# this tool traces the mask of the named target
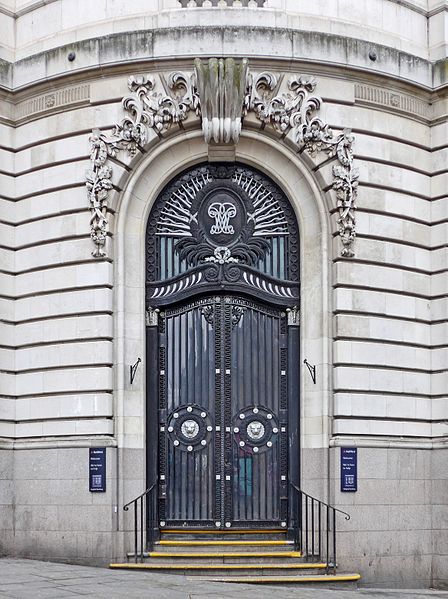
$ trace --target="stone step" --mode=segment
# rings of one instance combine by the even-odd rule
[[[271,576],[264,573],[260,576],[248,575],[250,576],[197,576],[191,577],[187,575],[187,578],[193,580],[201,580],[213,582],[255,584],[282,585],[291,586],[301,584],[309,586],[320,586],[325,585],[326,588],[333,589],[357,589],[357,584],[361,577],[358,573],[350,574],[343,573],[341,574],[311,574],[307,573],[299,576],[295,575],[279,575]]]
[[[244,530],[240,529],[228,530],[215,530],[199,529],[195,530],[189,529],[166,529],[161,531],[161,540],[207,540],[211,538],[217,540],[221,538],[224,540],[252,540],[250,541],[273,540],[282,541],[286,539],[287,531],[281,529],[261,530]]]
[[[277,575],[286,576],[293,576],[302,572],[306,572],[315,575],[326,568],[326,564],[320,563],[273,563],[253,564],[249,563],[237,564],[213,564],[193,563],[190,561],[182,563],[144,563],[140,564],[130,563],[113,563],[108,566],[112,569],[117,569],[166,572],[166,573],[188,575],[213,575],[221,577],[231,576],[236,577],[251,575],[256,576],[273,576]]]
[[[202,540],[166,540],[162,539],[154,545],[157,551],[173,551],[178,550],[196,551],[200,552],[205,551],[256,551],[260,550],[279,551],[290,551],[294,550],[294,541],[278,540],[221,540],[214,539]]]
[[[242,551],[215,551],[189,552],[185,551],[173,552],[156,552],[149,552],[145,557],[145,563],[151,564],[152,563],[157,564],[184,563],[188,562],[205,564],[209,565],[216,564],[261,564],[274,562],[303,563],[301,560],[301,553],[293,551],[283,551],[271,552],[255,551],[248,552]],[[132,560],[133,556],[128,556],[128,560]]]

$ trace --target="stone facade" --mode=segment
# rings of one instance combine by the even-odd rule
[[[160,190],[182,169],[208,160],[235,159],[268,173],[284,189],[297,215],[301,237],[301,356],[316,366],[316,386],[304,368],[301,379],[302,489],[348,511],[353,519],[341,522],[339,561],[344,569],[361,572],[364,584],[388,586],[447,586],[446,560],[448,556],[447,239],[448,158],[447,86],[448,4],[445,0],[343,0],[335,1],[267,0],[263,2],[180,2],[173,0],[102,2],[2,0],[0,8],[0,338],[0,551],[7,554],[100,564],[122,558],[129,546],[130,522],[123,518],[122,505],[145,489],[144,234],[149,211]],[[315,77],[322,102],[318,116],[338,134],[349,128],[354,134],[354,165],[359,170],[354,257],[342,256],[337,191],[333,189],[335,159],[319,151],[314,157],[301,149],[290,128],[279,132],[249,111],[245,117],[238,143],[214,146],[204,142],[201,119],[194,111],[168,129],[149,128],[143,150],[131,155],[123,149],[109,159],[111,187],[104,215],[108,222],[103,259],[92,258],[91,213],[85,185],[93,129],[109,135],[127,114],[120,101],[129,94],[128,78],[151,75],[162,93],[170,72],[192,73],[196,57],[247,57],[251,73],[272,72],[280,82],[279,93],[288,93],[287,82],[293,76]],[[106,494],[90,494],[87,479],[88,447],[108,447],[108,486]],[[339,492],[339,446],[359,447],[359,492],[351,494]],[[129,381],[129,365],[143,357],[132,386]]]

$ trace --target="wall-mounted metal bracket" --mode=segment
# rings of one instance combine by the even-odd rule
[[[316,384],[316,367],[315,365],[311,365],[305,357],[304,362],[304,363],[307,367],[314,384]]]
[[[135,363],[134,365],[130,365],[130,383],[132,386],[135,377],[138,366],[141,362],[142,361],[140,357],[139,357]]]

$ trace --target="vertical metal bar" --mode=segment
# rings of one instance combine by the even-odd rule
[[[134,513],[134,558],[136,564],[138,560],[137,543],[137,501],[136,499],[133,503]]]
[[[333,562],[333,571],[335,574],[337,565],[336,560],[336,512],[333,508],[332,512],[333,514]]]
[[[144,540],[144,523],[143,502],[143,497],[144,496],[140,497],[140,559],[141,563],[143,563],[144,543],[143,538]]]
[[[329,570],[329,562],[330,564],[329,557],[329,533],[330,523],[329,506],[326,506],[326,571],[328,574]]]
[[[322,504],[319,500],[318,507],[318,550],[319,560],[323,559],[322,558],[322,531],[321,510]]]
[[[306,555],[307,559],[309,555],[309,542],[308,517],[308,497],[309,496],[305,495],[305,527]]]
[[[314,498],[312,498],[311,501],[311,538],[312,554],[314,560],[315,550],[315,540],[314,519]]]

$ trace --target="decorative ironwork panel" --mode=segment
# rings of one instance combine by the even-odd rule
[[[165,314],[165,332],[160,334],[160,343],[165,349],[165,369],[158,374],[163,382],[163,395],[166,399],[166,406],[159,403],[159,455],[160,463],[159,470],[165,490],[162,494],[160,513],[164,515],[162,522],[172,522],[183,525],[188,522],[201,522],[209,524],[214,522],[215,492],[214,459],[215,453],[214,439],[215,419],[215,328],[211,322],[204,318],[204,312],[212,306],[213,300],[201,300],[182,308],[169,310]]]
[[[289,305],[297,304],[299,271],[299,240],[296,220],[288,200],[275,183],[254,169],[238,165],[214,165],[208,164],[183,173],[171,182],[158,199],[150,215],[147,230],[147,300],[149,305],[166,305],[174,299],[185,299],[199,293],[208,291],[225,281],[227,290],[240,291],[246,289],[263,300]]]
[[[238,309],[244,312],[237,325],[232,329],[230,337],[231,355],[231,394],[229,400],[232,406],[232,450],[231,455],[232,473],[232,523],[240,528],[263,522],[267,525],[286,525],[287,506],[281,503],[281,487],[286,484],[287,464],[281,460],[282,453],[287,449],[286,412],[280,408],[286,397],[286,389],[280,382],[287,377],[281,363],[281,352],[285,351],[286,336],[281,333],[281,325],[286,316],[283,312],[240,299],[232,298],[232,310]]]
[[[160,313],[159,434],[159,475],[161,486],[159,512],[162,526],[249,527],[255,525],[261,527],[286,526],[287,512],[285,487],[287,475],[287,412],[285,408],[287,388],[284,361],[287,344],[283,325],[286,313],[239,297],[217,295]]]

